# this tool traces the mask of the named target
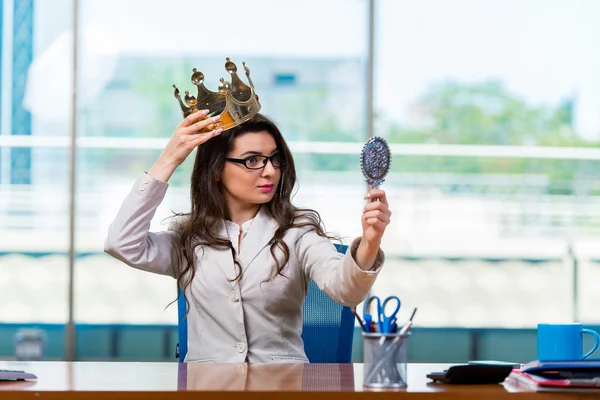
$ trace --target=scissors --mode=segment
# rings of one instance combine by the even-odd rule
[[[397,329],[397,320],[396,316],[400,309],[401,302],[398,296],[389,296],[382,301],[378,296],[371,296],[364,302],[363,315],[365,324],[365,328],[367,332],[379,331],[381,333],[394,333]],[[386,307],[389,302],[395,302],[396,304],[394,311],[389,316],[385,312]],[[370,312],[371,304],[374,300],[376,302],[377,312],[376,320],[373,319],[373,316]]]

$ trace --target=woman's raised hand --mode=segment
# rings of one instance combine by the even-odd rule
[[[222,128],[215,128],[214,124],[219,120],[219,116],[207,118],[208,110],[201,110],[187,116],[176,128],[172,136],[158,159],[148,173],[148,174],[161,181],[167,182],[170,177],[177,167],[182,164],[189,155],[195,148],[214,137],[218,135],[222,132]],[[214,128],[206,133],[197,133],[206,128]]]
[[[363,240],[372,244],[378,247],[386,228],[390,222],[391,215],[385,191],[378,189],[370,189],[365,198],[368,202],[364,208],[362,218]],[[370,201],[373,199],[378,199],[375,201]]]
[[[368,270],[373,267],[383,235],[390,222],[391,215],[385,191],[378,189],[370,189],[365,198],[368,202],[364,208],[361,220],[363,233],[359,246],[356,252],[356,262],[362,270]],[[378,199],[375,201],[370,201],[373,199]]]

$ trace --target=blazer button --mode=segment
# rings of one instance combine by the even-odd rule
[[[139,189],[140,191],[144,191],[146,187],[146,185],[144,184],[140,184]]]
[[[243,353],[245,351],[246,347],[245,343],[241,342],[238,342],[236,348],[237,346],[237,350],[239,353]]]
[[[234,291],[233,290],[230,294],[230,298],[233,302],[237,302],[239,301],[239,297],[238,297],[236,292]]]

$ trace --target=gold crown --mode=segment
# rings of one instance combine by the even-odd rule
[[[257,114],[261,108],[258,97],[255,93],[253,83],[250,77],[250,71],[246,66],[245,62],[242,62],[250,87],[241,81],[237,74],[237,65],[226,58],[225,68],[231,76],[231,82],[226,81],[221,77],[218,92],[209,91],[204,85],[204,74],[194,68],[190,81],[197,87],[197,96],[195,97],[186,90],[183,102],[178,88],[174,85],[174,95],[180,105],[184,118],[198,110],[209,109],[208,117],[220,115],[220,119],[214,126],[226,130],[236,126],[248,120]],[[205,131],[211,130],[207,128]]]

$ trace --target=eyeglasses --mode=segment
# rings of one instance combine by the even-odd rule
[[[276,154],[271,156],[254,155],[241,159],[231,158],[227,158],[227,160],[236,163],[244,165],[247,169],[254,170],[263,169],[266,165],[269,160],[274,168],[281,168],[283,165],[283,161],[280,154]]]

